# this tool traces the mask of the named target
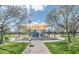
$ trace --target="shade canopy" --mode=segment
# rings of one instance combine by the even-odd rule
[[[30,26],[31,30],[47,30],[45,29],[49,26],[47,25],[49,24],[43,23],[31,22],[33,23],[28,24],[30,23],[26,24],[21,24],[20,27],[24,27],[27,31],[28,30]]]

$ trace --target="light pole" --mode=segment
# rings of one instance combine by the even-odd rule
[[[30,26],[31,22],[31,20],[29,20],[29,38],[30,36],[31,30]]]
[[[31,42],[32,38],[31,40],[31,34],[30,36],[31,32],[31,26],[30,26],[32,21],[30,19],[29,21],[29,45],[30,43],[29,47],[33,47],[33,46]]]

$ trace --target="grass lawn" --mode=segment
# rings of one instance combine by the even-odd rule
[[[0,45],[0,54],[19,54],[23,52],[26,47],[27,45],[28,47],[28,43],[22,42],[9,42],[11,43],[7,43]]]
[[[19,35],[19,34],[4,34],[6,35],[3,37],[8,37],[9,38],[14,37],[18,37]],[[28,34],[21,34],[20,35],[27,36],[28,36]]]
[[[5,34],[4,38],[3,39],[5,43],[8,42],[9,42],[9,38],[13,38],[13,37],[17,39],[19,38],[19,34]],[[28,36],[28,32],[27,34],[22,34],[20,35],[21,37],[24,36],[22,37]]]
[[[67,42],[67,37],[63,37],[66,39],[65,41],[57,42],[53,42],[49,43],[51,42],[45,43],[48,48],[51,52],[51,53],[56,54],[79,54],[79,37],[77,35],[76,38],[72,37],[71,36],[72,42],[73,43],[68,44]]]

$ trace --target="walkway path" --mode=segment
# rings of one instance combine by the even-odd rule
[[[47,47],[45,45],[41,40],[32,40],[32,45],[33,43],[34,47],[29,47],[29,46],[24,50],[23,54],[51,54]]]

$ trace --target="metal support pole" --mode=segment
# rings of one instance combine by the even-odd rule
[[[33,47],[35,45],[32,45],[31,40],[32,40],[30,36],[31,30],[30,26],[31,20],[29,20],[29,47]]]

